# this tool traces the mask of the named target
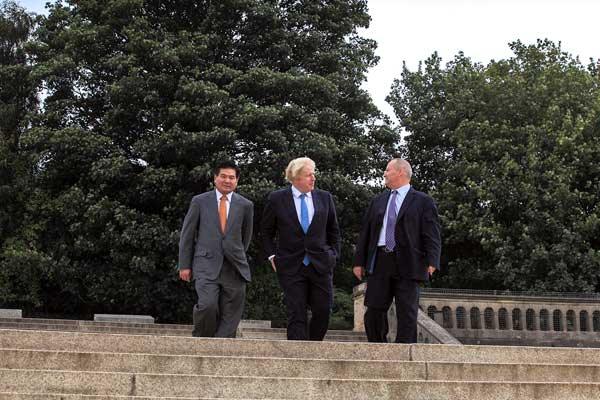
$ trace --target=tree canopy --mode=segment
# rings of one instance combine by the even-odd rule
[[[31,169],[33,162],[31,154],[21,146],[22,137],[30,126],[29,114],[37,109],[38,103],[36,83],[32,75],[32,65],[26,46],[35,25],[35,18],[12,1],[2,1],[0,5],[0,226],[0,304],[25,300],[34,304],[40,304],[36,300],[37,286],[28,284],[32,272],[27,260],[36,256],[20,247],[21,238],[26,241],[30,238],[31,232],[29,228],[24,222],[28,214],[27,206],[29,193],[32,186]],[[6,258],[22,261],[25,265],[15,266]]]
[[[401,125],[394,131],[361,87],[369,68],[377,63],[374,41],[361,37],[356,30],[370,24],[366,0],[225,0],[221,1],[127,0],[72,0],[50,4],[47,17],[34,17],[10,1],[1,3],[0,15],[0,305],[23,307],[29,316],[38,313],[85,318],[100,312],[150,314],[165,322],[189,322],[195,295],[192,286],[178,280],[175,270],[179,229],[192,195],[212,189],[211,166],[223,159],[234,159],[243,169],[238,191],[255,202],[257,226],[267,193],[285,185],[283,170],[291,159],[306,155],[317,162],[317,186],[333,192],[342,231],[342,259],[335,276],[334,323],[347,324],[351,318],[352,252],[361,219],[388,159],[399,150],[414,166],[414,186],[437,199],[443,225],[443,273],[433,281],[436,286],[487,289],[582,291],[600,291],[600,97],[597,65],[585,66],[552,42],[512,43],[513,57],[481,65],[460,54],[444,66],[436,53],[413,72],[405,68],[388,96]],[[284,313],[279,286],[255,241],[249,252],[254,281],[248,287],[245,318],[279,319]]]
[[[395,81],[389,99],[402,126],[408,133],[403,151],[416,167],[417,185],[432,194],[438,203],[443,227],[443,246],[445,273],[436,285],[467,288],[554,291],[592,291],[600,289],[600,163],[600,98],[598,70],[593,63],[586,67],[551,41],[541,40],[532,46],[517,41],[510,45],[515,55],[507,60],[492,61],[487,65],[476,64],[461,53],[444,67],[436,53],[414,72],[405,67],[400,80]]]
[[[212,188],[211,168],[217,160],[233,158],[243,168],[239,191],[256,203],[257,225],[266,193],[285,184],[282,173],[290,159],[305,155],[317,161],[319,187],[333,191],[345,233],[343,263],[350,261],[355,229],[370,191],[359,183],[372,179],[398,140],[395,132],[380,122],[381,115],[361,86],[367,70],[377,62],[374,42],[359,36],[356,29],[370,23],[365,0],[298,1],[240,0],[208,1],[74,0],[53,3],[29,44],[34,76],[45,94],[43,105],[23,144],[34,157],[34,183],[27,203],[31,237],[21,239],[5,262],[17,264],[25,249],[39,258],[27,261],[39,272],[39,301],[48,311],[83,315],[103,311],[148,313],[167,321],[188,320],[194,292],[176,279],[175,266],[180,225],[192,195]],[[283,311],[276,280],[255,245],[250,251],[255,281],[249,286],[247,317],[267,318]],[[348,294],[352,284],[350,270],[340,270],[335,283]]]

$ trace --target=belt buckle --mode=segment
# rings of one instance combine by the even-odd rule
[[[385,253],[393,253],[394,251],[393,249],[389,249],[385,246],[381,246],[380,249]]]

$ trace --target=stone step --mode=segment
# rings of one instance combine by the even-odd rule
[[[284,328],[274,328],[252,327],[248,327],[244,329],[246,330],[254,332],[276,332],[286,334],[287,330]],[[348,330],[338,330],[330,329],[326,332],[329,334],[340,335],[358,336],[362,336],[365,334],[364,332]]]
[[[183,324],[157,324],[125,322],[103,321],[81,320],[59,319],[28,318],[0,318],[0,323],[35,323],[55,325],[80,326],[103,326],[126,327],[142,328],[147,327],[191,330],[191,325]]]
[[[109,322],[39,319],[18,319],[0,318],[0,329],[23,329],[40,330],[86,332],[117,333],[128,334],[169,335],[184,336],[191,336],[192,325],[150,324],[118,322]],[[261,339],[286,339],[286,330],[279,328],[269,328],[252,320],[245,324],[243,320],[241,326],[242,332],[242,337]],[[363,331],[359,332],[339,330],[329,330],[325,340],[332,341],[368,341]]]
[[[156,324],[142,323],[122,322],[100,321],[72,320],[48,319],[42,319],[30,318],[18,319],[0,318],[0,327],[30,329],[38,329],[42,327],[48,330],[91,331],[95,328],[102,331],[119,330],[149,330],[173,332],[180,332],[191,335],[192,325],[174,324]],[[263,325],[262,326],[255,323],[244,323],[243,320],[239,327],[246,329],[272,329]]]
[[[245,357],[233,356],[200,356],[114,353],[99,353],[64,351],[30,350],[0,349],[0,368],[20,370],[59,370],[101,372],[122,372],[159,374],[274,377],[318,378],[339,379],[348,378],[349,372],[367,369],[361,373],[361,377],[375,379],[379,378],[421,380],[426,378],[426,363],[402,361],[369,361],[286,358]]]
[[[114,333],[146,335],[163,335],[186,336],[191,336],[191,330],[155,328],[151,325],[147,328],[143,327],[138,328],[134,327],[105,326],[99,325],[69,325],[34,323],[9,323],[5,322],[0,324],[0,329],[13,329],[36,330],[58,331],[81,332]]]
[[[367,343],[290,341],[243,339],[199,338],[172,336],[129,335],[52,331],[15,330],[0,329],[0,348],[13,349],[48,350],[91,352],[140,353],[149,354],[192,355],[252,357],[259,355],[263,357],[331,359],[458,362],[483,363],[520,363],[600,365],[600,349],[592,348],[571,348],[475,346],[419,344],[412,345]]]
[[[278,332],[274,331],[272,332],[266,331],[256,332],[245,330],[243,330],[241,337],[245,339],[256,339],[279,340],[286,340],[287,336],[286,332]],[[332,341],[355,342],[367,342],[367,338],[365,334],[359,335],[335,334],[327,333],[323,341]]]
[[[132,327],[149,327],[191,330],[192,325],[188,324],[169,324],[129,322],[81,320],[61,319],[29,318],[16,318],[0,317],[0,323],[6,322],[21,323],[38,323],[64,325],[96,325],[109,326]],[[271,322],[264,320],[242,320],[240,326],[249,328],[260,329],[269,329]]]
[[[62,351],[0,349],[0,369],[31,370],[66,370],[73,371],[200,375],[263,377],[279,377],[341,379],[352,377],[354,371],[360,371],[361,379],[418,380],[473,381],[528,382],[600,382],[600,365],[527,364],[455,363],[445,362],[333,360],[251,357],[211,356],[189,356],[113,353],[97,353]]]
[[[71,351],[75,349],[85,352],[108,352],[131,353],[243,356],[281,357],[296,358],[305,358],[307,354],[315,354],[313,358],[326,359],[335,359],[346,358],[371,359],[374,355],[392,360],[408,360],[408,347],[360,343],[338,342],[320,342],[250,339],[195,338],[191,337],[146,335],[132,335],[54,331],[18,330],[0,329],[0,348]],[[375,354],[370,346],[380,346],[380,351]]]
[[[184,325],[146,324],[107,322],[80,321],[76,324],[70,323],[65,323],[58,321],[53,321],[45,322],[33,320],[20,322],[0,321],[0,328],[25,329],[63,330],[70,331],[80,331],[84,332],[89,331],[109,332],[113,331],[117,332],[121,331],[142,332],[171,332],[175,334],[191,334],[192,327]]]
[[[537,382],[512,383],[500,382],[467,382],[429,381],[377,380],[359,379],[360,371],[355,371],[356,379],[267,378],[259,377],[147,374],[28,370],[0,370],[0,387],[7,392],[22,390],[26,388],[33,393],[66,393],[94,395],[164,397],[268,398],[303,399],[402,399],[411,400],[474,399],[487,398],[496,400],[529,399],[535,400],[550,399],[597,399],[600,392],[600,383],[571,383]]]
[[[135,396],[121,396],[99,395],[69,394],[61,393],[57,394],[41,393],[16,393],[0,392],[0,399],[5,400],[122,400],[126,399],[131,400],[155,400],[159,399],[164,400],[284,400],[282,399],[267,398],[259,399],[251,399],[247,398],[241,399],[213,398],[201,397],[163,397]]]
[[[22,325],[33,324],[41,324],[63,326],[92,326],[111,327],[134,328],[147,328],[192,331],[192,325],[184,324],[157,324],[122,322],[98,321],[79,320],[57,319],[25,318],[0,318],[0,324],[7,323],[24,324]],[[256,332],[277,332],[286,333],[286,328],[273,328],[267,325],[271,323],[269,321],[247,320],[242,320],[240,324],[240,328]],[[338,330],[330,329],[328,332],[336,335],[345,334],[356,336],[361,336],[365,333],[349,330]]]

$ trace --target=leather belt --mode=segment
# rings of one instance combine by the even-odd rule
[[[378,245],[377,250],[385,253],[393,253],[394,251],[395,250],[390,250],[385,246],[379,246]]]

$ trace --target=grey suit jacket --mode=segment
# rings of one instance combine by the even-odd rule
[[[253,223],[253,203],[239,194],[233,193],[226,225],[225,233],[221,232],[216,195],[214,190],[193,197],[182,227],[179,245],[179,269],[193,269],[193,278],[217,279],[220,273],[224,257],[237,268],[243,278],[249,282],[251,278],[250,270],[247,260],[246,253],[252,237]]]

